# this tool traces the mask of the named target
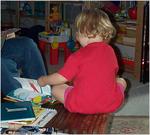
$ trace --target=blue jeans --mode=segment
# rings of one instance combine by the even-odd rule
[[[21,69],[21,77],[33,79],[38,79],[40,76],[45,75],[46,75],[46,71],[42,57],[38,48],[37,47],[36,43],[31,39],[26,37],[19,37],[11,39],[5,41],[5,43],[1,51],[1,89],[3,94],[6,95],[11,91],[21,87],[20,83],[14,79],[13,78],[13,77],[18,76],[18,77],[20,76],[20,72],[17,71],[20,69]]]

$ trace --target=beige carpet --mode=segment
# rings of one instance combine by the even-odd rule
[[[113,118],[111,125],[110,123],[109,133],[112,134],[149,134],[149,117],[143,116],[116,116],[114,117]]]

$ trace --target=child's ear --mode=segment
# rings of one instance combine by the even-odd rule
[[[104,42],[109,43],[110,43],[111,39],[105,39]]]

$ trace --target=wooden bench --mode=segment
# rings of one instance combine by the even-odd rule
[[[100,114],[88,115],[76,113],[71,113],[66,110],[63,106],[62,104],[59,104],[54,107],[57,111],[58,112],[56,116],[48,123],[44,126],[47,127],[54,127],[59,133],[59,131],[64,133],[75,134],[93,134],[101,134],[108,133],[108,128],[110,123],[112,119],[111,114]]]

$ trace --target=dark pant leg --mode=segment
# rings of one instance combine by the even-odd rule
[[[33,40],[29,38],[25,37],[17,37],[19,38],[10,39],[6,41],[4,47],[2,49],[2,57],[11,59],[17,63],[17,67],[18,69],[21,68],[22,70],[23,75],[22,77],[34,79],[38,79],[40,76],[45,75],[46,75],[46,71],[42,57],[38,48],[37,47],[37,46]]]
[[[9,92],[18,88],[21,88],[21,84],[19,82],[13,78],[13,77],[17,75],[16,66],[14,62],[9,59],[5,59],[1,58],[1,90],[3,94],[3,95],[7,95]],[[11,66],[11,71],[6,67],[10,66],[9,67]]]

